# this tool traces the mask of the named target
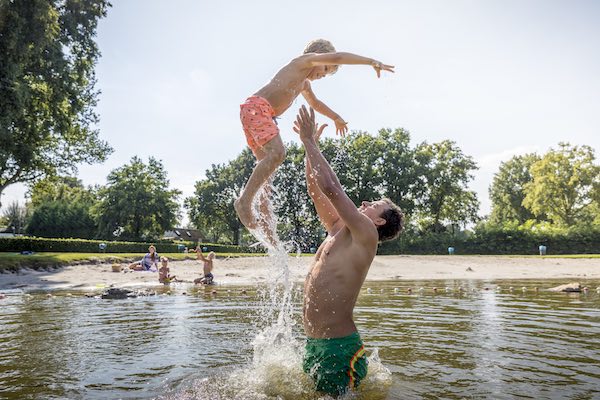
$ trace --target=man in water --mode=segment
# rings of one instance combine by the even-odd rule
[[[363,201],[358,209],[344,191],[336,175],[318,148],[318,140],[325,126],[318,129],[314,121],[314,111],[303,106],[298,115],[294,129],[299,135],[306,152],[306,173],[307,187],[321,221],[329,234],[316,253],[314,262],[305,280],[303,318],[307,339],[304,369],[314,380],[318,391],[337,396],[356,388],[367,372],[367,362],[363,345],[352,317],[358,295],[377,250],[378,242],[395,239],[403,228],[404,216],[400,208],[388,199],[383,199],[372,202]]]

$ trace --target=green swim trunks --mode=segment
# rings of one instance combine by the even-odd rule
[[[348,336],[340,338],[331,338],[323,339],[307,338],[303,367],[305,373],[309,374],[316,384],[316,390],[335,396],[343,394],[350,388],[356,388],[367,373],[367,361],[363,344],[358,333],[358,331]]]

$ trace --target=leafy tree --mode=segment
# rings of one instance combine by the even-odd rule
[[[567,143],[559,143],[559,150],[551,150],[531,166],[532,181],[525,185],[525,197],[523,204],[537,216],[546,214],[553,223],[560,225],[572,226],[580,222],[590,222],[594,217],[593,211],[597,210],[598,188],[600,184],[600,167],[594,163],[595,159],[594,150],[589,146],[572,146]]]
[[[238,157],[227,164],[213,165],[206,172],[206,178],[196,183],[194,196],[186,199],[185,205],[188,210],[190,220],[198,228],[217,236],[227,230],[231,235],[231,239],[234,244],[239,244],[241,224],[238,218],[233,205],[235,200],[238,196],[251,173],[255,163],[254,157],[249,149],[244,149]]]
[[[520,156],[516,156],[505,162],[501,163],[499,171],[495,175],[489,190],[490,198],[492,202],[492,209],[490,217],[490,223],[501,225],[512,221],[516,221],[521,224],[528,220],[536,218],[530,210],[524,206],[523,201],[525,197],[525,186],[532,181],[531,166],[541,158],[537,155],[533,153]]]
[[[319,229],[320,225],[312,201],[309,196],[305,181],[305,169],[304,150],[299,146],[292,143],[287,150],[287,157],[283,164],[279,167],[274,180],[275,190],[274,202],[279,224],[278,230],[281,237],[292,240],[305,250],[318,241]]]
[[[8,1],[0,1],[0,120],[0,195],[7,186],[17,182],[30,182],[44,176],[50,176],[57,173],[75,171],[78,163],[91,163],[104,161],[112,150],[106,142],[100,140],[94,126],[98,119],[94,109],[98,92],[94,90],[95,78],[93,69],[100,53],[94,40],[98,20],[105,16],[109,3],[103,0],[30,0]]]
[[[97,189],[91,187],[86,189],[79,178],[67,176],[55,176],[40,180],[31,185],[28,194],[31,200],[29,204],[34,209],[48,202],[60,200],[68,202],[72,202],[83,201],[91,206],[95,201],[97,194]]]
[[[3,213],[3,218],[8,228],[12,230],[16,234],[23,233],[26,223],[28,216],[27,207],[20,206],[18,201],[14,201],[10,203]]]
[[[337,146],[339,153],[334,156],[332,165],[335,170],[338,177],[347,194],[354,203],[357,204],[364,200],[372,200],[380,197],[380,192],[382,184],[382,177],[380,173],[381,163],[382,162],[381,155],[386,144],[379,139],[364,132],[354,132],[339,140]]]
[[[97,195],[97,190],[93,188],[86,189],[76,177],[51,177],[38,181],[30,187],[29,195],[31,199],[29,205],[32,210],[30,219],[27,226],[27,233],[38,236],[49,237],[62,237],[93,238],[97,232],[97,226],[91,211],[96,201]]]
[[[355,203],[365,199],[375,199],[388,196],[408,212],[418,211],[426,230],[443,230],[444,224],[461,225],[476,221],[479,203],[474,192],[468,190],[467,185],[473,177],[471,171],[477,168],[471,157],[465,156],[453,142],[448,141],[432,145],[424,144],[411,149],[409,133],[403,129],[389,130],[384,129],[375,137],[359,132],[338,140],[324,139],[320,144],[323,153],[333,167],[346,191]],[[196,183],[196,194],[185,202],[191,220],[199,228],[207,232],[213,232],[215,238],[227,231],[231,233],[232,241],[238,244],[241,225],[232,205],[247,180],[254,165],[254,157],[247,149],[229,164],[214,165],[206,173],[206,178]],[[288,155],[275,176],[273,198],[280,224],[278,228],[282,238],[291,238],[305,247],[322,234],[314,208],[306,190],[304,174],[304,155],[301,147],[293,144],[288,146]]]
[[[97,226],[90,212],[90,205],[81,201],[73,202],[69,202],[65,200],[55,200],[46,202],[35,208],[27,226],[26,232],[32,235],[44,237],[79,238],[90,239],[94,237],[97,231]]]
[[[410,147],[410,136],[409,132],[400,128],[393,131],[389,129],[381,129],[378,136],[380,141],[383,143],[381,157],[381,166],[379,170],[382,181],[383,196],[388,197],[402,209],[407,214],[411,214],[415,208],[415,202],[423,193],[423,175],[416,160],[415,150]]]
[[[435,144],[421,143],[416,150],[420,170],[424,172],[423,194],[418,200],[418,205],[420,217],[420,223],[425,230],[436,232],[445,231],[444,223],[459,223],[464,224],[478,221],[477,211],[479,203],[474,192],[468,190],[468,184],[473,178],[471,171],[477,169],[477,165],[470,156],[465,155],[459,147],[452,141],[446,140]]]
[[[100,236],[108,238],[118,235],[121,239],[136,240],[148,240],[160,238],[165,231],[173,227],[177,222],[179,207],[177,199],[181,192],[175,189],[168,190],[169,183],[166,172],[161,162],[151,157],[146,165],[139,157],[133,157],[129,163],[112,171],[108,176],[108,185],[99,191],[99,201],[93,210],[98,222]]]

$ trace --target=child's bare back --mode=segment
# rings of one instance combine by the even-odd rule
[[[282,115],[291,105],[295,99],[302,91],[307,89],[309,85],[308,80],[314,68],[309,63],[310,55],[302,55],[292,60],[280,70],[276,74],[271,81],[254,94],[267,100],[273,109],[276,117]]]

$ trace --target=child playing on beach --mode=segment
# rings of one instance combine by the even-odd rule
[[[330,41],[318,39],[309,43],[301,56],[295,58],[277,72],[270,82],[250,97],[241,105],[240,117],[248,144],[258,161],[241,195],[235,202],[235,208],[242,223],[249,229],[257,228],[257,218],[252,215],[252,204],[255,196],[263,184],[267,182],[273,173],[285,158],[285,149],[275,119],[287,110],[297,96],[301,94],[313,109],[334,121],[337,133],[343,136],[348,131],[347,124],[342,117],[331,109],[316,97],[312,90],[310,82],[335,73],[340,65],[371,65],[379,78],[382,70],[392,72],[394,67],[369,58],[346,52],[336,52]],[[268,193],[263,191],[259,202],[261,215],[268,219]],[[269,239],[275,238],[268,220],[262,222],[261,226]]]
[[[204,284],[208,285],[213,284],[214,277],[212,273],[213,267],[213,261],[215,257],[215,253],[211,251],[208,255],[209,256],[205,258],[199,245],[196,249],[197,257],[198,260],[203,261],[204,264],[203,269],[203,277],[195,279],[194,282],[196,284]]]
[[[161,267],[158,271],[159,275],[159,282],[165,284],[170,284],[171,281],[177,281],[176,276],[174,275],[170,275],[170,270],[168,266],[168,258],[163,256],[160,260],[161,260]]]

